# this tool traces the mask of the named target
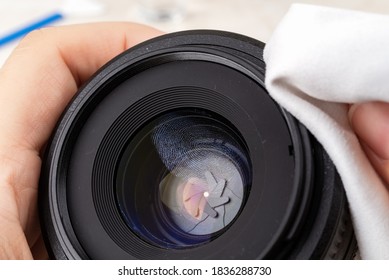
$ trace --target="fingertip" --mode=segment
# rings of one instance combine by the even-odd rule
[[[389,104],[382,102],[368,102],[370,103],[356,104],[351,105],[348,114],[350,123],[358,137],[381,159],[385,160],[389,159]]]

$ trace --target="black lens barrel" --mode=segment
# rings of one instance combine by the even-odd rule
[[[337,259],[352,258],[356,247],[343,188],[335,167],[321,146],[302,125],[270,98],[264,86],[265,65],[262,59],[263,43],[241,35],[210,30],[173,33],[150,40],[130,49],[108,63],[81,88],[65,111],[47,148],[41,175],[40,209],[43,233],[51,257],[58,259],[288,259]],[[188,229],[192,224],[204,226],[197,230]],[[238,205],[233,195],[242,198]]]

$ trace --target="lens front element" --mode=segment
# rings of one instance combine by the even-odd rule
[[[251,171],[249,159],[243,143],[237,131],[227,120],[203,110],[182,110],[166,114],[152,121],[143,127],[131,140],[123,154],[117,173],[117,203],[124,219],[132,231],[145,241],[161,247],[184,248],[207,243],[223,233],[238,215],[250,187],[251,177]]]

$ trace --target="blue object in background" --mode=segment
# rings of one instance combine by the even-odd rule
[[[60,13],[54,13],[49,15],[18,29],[9,33],[4,36],[0,37],[0,47],[6,44],[22,37],[34,30],[37,29],[44,27],[50,24],[59,20],[63,19],[63,15]]]

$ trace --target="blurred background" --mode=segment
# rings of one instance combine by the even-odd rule
[[[0,0],[0,67],[17,44],[18,40],[13,37],[20,37],[35,24],[37,28],[46,25],[65,25],[85,22],[106,21],[134,21],[148,24],[168,32],[191,29],[215,29],[231,31],[247,35],[266,42],[271,35],[277,24],[294,1],[287,0],[147,0]],[[305,0],[297,2],[344,8],[385,14],[389,14],[389,1],[381,0]]]

